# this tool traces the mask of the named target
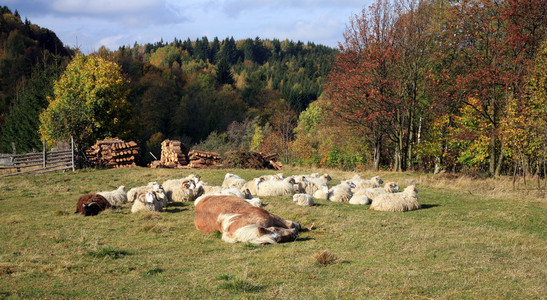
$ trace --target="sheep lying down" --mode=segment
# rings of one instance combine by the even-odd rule
[[[371,210],[385,211],[396,212],[402,212],[414,210],[421,208],[421,206],[418,201],[418,191],[414,185],[411,185],[402,192],[398,193],[388,193],[381,195],[375,199],[372,203],[370,207]]]

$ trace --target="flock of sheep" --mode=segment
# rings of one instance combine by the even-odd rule
[[[314,199],[320,199],[357,205],[370,205],[370,210],[401,212],[419,209],[418,192],[414,185],[408,186],[403,192],[396,192],[400,189],[396,183],[388,182],[382,187],[383,181],[377,176],[370,179],[364,179],[357,175],[329,188],[328,182],[332,179],[328,174],[297,175],[286,177],[282,174],[266,175],[247,181],[235,174],[227,173],[221,186],[212,186],[201,180],[201,176],[191,175],[184,178],[167,180],[162,184],[151,182],[144,186],[137,187],[126,191],[125,186],[120,186],[117,190],[84,195],[78,200],[76,212],[86,216],[95,215],[112,206],[118,206],[128,202],[132,202],[131,213],[142,211],[164,211],[169,202],[182,202],[193,201],[195,206],[205,197],[213,195],[235,196],[243,199],[251,205],[259,208],[263,206],[262,201],[257,197],[292,196],[293,202],[302,206],[314,206]]]

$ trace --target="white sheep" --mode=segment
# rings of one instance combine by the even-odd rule
[[[305,176],[307,180],[314,183],[318,185],[328,185],[328,182],[332,179],[329,174],[325,173],[326,174],[321,175],[318,173],[313,173],[309,175],[307,175]]]
[[[277,173],[279,174],[269,175],[263,175],[260,177],[258,177],[264,180],[262,181],[277,180],[284,180],[285,178],[285,177],[283,173]]]
[[[108,202],[113,206],[115,206],[120,205],[125,203],[128,201],[127,192],[124,185],[120,186],[115,190],[113,191],[105,191],[96,193],[107,199]]]
[[[156,183],[152,185],[152,191],[156,197],[156,198],[160,203],[162,207],[162,209],[165,209],[167,207],[168,203],[168,198],[165,191],[162,186],[157,183]]]
[[[354,177],[350,179],[355,185],[355,186],[356,187],[351,190],[354,191],[367,188],[375,188],[380,187],[383,182],[383,181],[379,176],[375,176],[368,180],[366,179],[362,179],[359,175],[355,175]]]
[[[313,193],[313,198],[318,199],[327,200],[328,198],[329,189],[328,186],[321,186],[317,191]]]
[[[278,196],[282,196],[291,195],[295,194],[294,181],[292,178],[287,178],[283,180],[270,180],[259,183],[257,187],[257,194],[259,197]]]
[[[229,173],[227,173],[222,184],[222,187],[227,188],[235,188],[240,189],[248,182],[237,175]]]
[[[219,186],[210,186],[206,184],[203,187],[203,195],[233,195],[246,199],[252,199],[253,197],[252,193],[248,190],[250,189],[244,187],[240,189],[234,187],[230,188],[227,188]]]
[[[251,199],[243,199],[246,201],[250,204],[256,207],[262,207],[264,206],[260,198],[253,198]],[[204,198],[213,195],[232,195],[230,194],[212,193],[208,193],[210,194],[204,194],[196,198],[195,202],[194,200],[194,205],[197,206],[197,204]]]
[[[294,194],[293,197],[293,203],[294,201],[297,205],[304,206],[313,206],[314,204],[314,202],[312,196],[308,194],[300,193],[298,194]]]
[[[357,191],[355,194],[365,195],[369,198],[370,198],[372,202],[379,196],[383,194],[389,193],[393,193],[399,190],[399,186],[395,183],[393,182],[389,182],[385,184],[383,188],[368,188]]]
[[[245,184],[243,188],[248,189],[251,194],[256,195],[257,193],[257,188],[258,184],[264,181],[264,179],[260,177],[261,178],[254,178],[254,179],[249,181]]]
[[[136,200],[135,200],[131,209],[131,212],[134,213],[141,211],[157,211],[159,212],[164,211],[162,205],[156,197],[155,193],[151,191],[146,191],[148,192],[143,192],[139,193]]]
[[[147,191],[151,190],[154,184],[157,184],[157,182],[150,182],[145,186],[141,186],[130,189],[127,193],[127,198],[128,202],[134,202],[136,199],[138,194],[143,191]]]
[[[349,201],[349,204],[358,205],[367,205],[372,203],[371,199],[365,195],[361,194],[353,194],[353,195]]]
[[[187,178],[181,179],[175,179],[166,181],[162,184],[167,196],[170,201],[178,202],[193,201],[204,192],[203,183],[197,176],[191,179]]]
[[[385,211],[396,212],[402,212],[414,210],[421,208],[421,206],[418,201],[418,191],[414,185],[410,185],[403,192],[397,193],[386,193],[379,196],[373,201],[370,207],[371,210]]]
[[[327,196],[327,199],[334,202],[349,202],[353,194],[351,190],[351,189],[355,187],[355,185],[352,181],[348,180],[346,180],[335,186],[330,189]]]

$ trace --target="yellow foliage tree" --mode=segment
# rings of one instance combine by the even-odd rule
[[[61,77],[54,85],[54,98],[49,100],[49,107],[40,114],[40,126],[39,131],[42,138],[50,144],[69,139],[72,135],[76,142],[84,146],[91,144],[97,139],[116,135],[122,138],[127,135],[128,126],[127,125],[131,115],[131,108],[126,99],[128,92],[127,80],[122,76],[120,67],[116,63],[110,62],[95,56],[86,56],[79,53],[69,65]]]
[[[523,97],[510,99],[505,116],[502,121],[502,137],[504,142],[507,147],[507,151],[513,158],[517,162],[524,166],[533,165],[538,166],[547,159],[547,41],[544,41],[536,58],[535,65],[528,80],[526,88],[527,92]]]

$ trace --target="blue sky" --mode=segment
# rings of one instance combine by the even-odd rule
[[[259,37],[263,39],[297,40],[335,47],[343,40],[343,34],[350,17],[370,5],[371,0],[217,0],[23,0],[4,0],[2,5],[8,6],[13,12],[17,10],[23,19],[27,18],[34,24],[53,30],[65,45],[72,47],[78,46],[85,53],[96,51],[103,45],[112,50],[117,50],[118,46],[158,42],[162,37],[165,42],[171,42],[175,38],[186,40],[188,37],[192,40],[206,36],[211,40],[216,36],[221,40],[233,36],[236,40]]]

